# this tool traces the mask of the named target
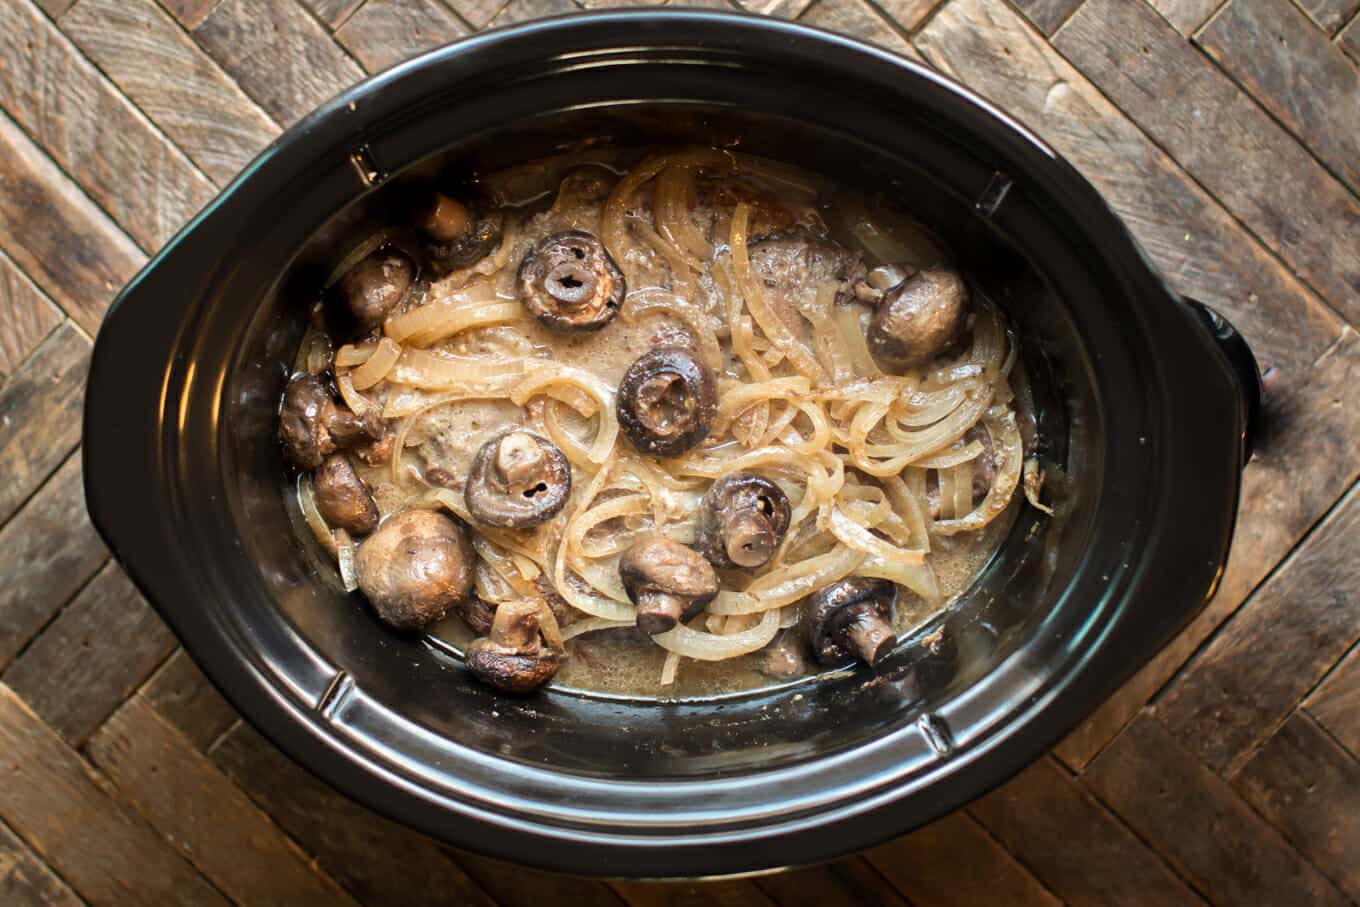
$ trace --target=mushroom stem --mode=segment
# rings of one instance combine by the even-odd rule
[[[725,549],[729,560],[738,567],[750,568],[762,566],[771,558],[778,543],[775,533],[771,529],[769,522],[762,514],[744,512],[729,519],[725,528]]]
[[[523,651],[536,648],[539,643],[539,607],[536,601],[529,600],[504,602],[497,607],[488,636],[494,644],[518,651]]]
[[[896,635],[891,625],[871,607],[866,607],[853,617],[847,627],[847,635],[851,645],[861,660],[873,667],[890,652],[896,641]]]
[[[637,613],[636,624],[638,628],[648,635],[652,635],[673,629],[681,618],[690,601],[665,593],[643,594],[637,600]]]

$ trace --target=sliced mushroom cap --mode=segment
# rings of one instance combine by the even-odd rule
[[[637,627],[645,633],[654,634],[672,629],[678,621],[694,616],[715,597],[719,589],[717,576],[708,561],[695,550],[666,538],[657,537],[635,543],[624,552],[619,565],[620,578],[627,593],[637,607]]]
[[[280,437],[286,457],[299,468],[310,470],[320,467],[325,458],[337,450],[348,448],[375,438],[381,431],[381,425],[374,420],[367,422],[337,404],[329,388],[320,376],[305,374],[294,377],[285,388],[280,413]]]
[[[467,597],[472,590],[475,561],[475,554],[464,530],[445,515],[427,510],[408,510],[390,517],[359,546],[356,557],[357,578],[359,587],[384,623],[399,629],[417,629],[442,618],[450,608]]]
[[[335,453],[328,456],[314,474],[314,489],[318,510],[328,525],[343,529],[353,535],[359,536],[371,533],[378,526],[379,512],[369,487],[344,454]]]
[[[890,619],[896,590],[894,584],[886,580],[859,576],[852,576],[826,586],[805,600],[814,653],[821,664],[832,665],[856,658],[872,666],[882,660],[892,649],[897,638]]]
[[[473,641],[465,652],[467,666],[479,680],[500,691],[512,693],[527,693],[547,682],[555,673],[561,661],[560,653],[543,643],[540,634],[540,604],[535,601],[515,601],[502,604],[497,608],[488,635]]]
[[[596,237],[583,231],[567,231],[543,237],[525,256],[518,271],[518,290],[521,303],[544,325],[557,331],[578,332],[599,330],[614,318],[626,295],[626,282],[620,269]]]
[[[465,501],[474,520],[488,526],[514,529],[531,527],[547,521],[561,511],[571,492],[571,470],[565,455],[547,439],[523,429],[511,429],[487,441],[475,455],[465,486]]]
[[[406,254],[397,249],[388,247],[374,251],[352,267],[341,277],[336,286],[361,330],[365,332],[377,326],[398,307],[408,294],[416,275],[415,263]]]
[[[722,477],[711,486],[700,502],[695,547],[716,566],[727,568],[756,568],[768,562],[781,543],[788,527],[791,513],[788,498],[778,485],[766,478],[749,472],[735,472]]]
[[[427,238],[425,249],[433,270],[440,275],[472,265],[493,251],[501,241],[504,223],[503,214],[497,210],[479,218],[466,204],[441,193],[434,193],[419,216],[418,225]]]
[[[679,348],[660,348],[644,354],[629,367],[620,384],[616,400],[617,415],[623,431],[633,445],[641,452],[660,457],[672,457],[684,453],[704,440],[711,429],[717,410],[716,381],[710,371],[689,351]]]
[[[887,292],[878,306],[867,333],[868,346],[877,363],[890,373],[925,365],[958,343],[965,330],[969,308],[969,295],[963,280],[956,272],[948,270],[921,270]]]

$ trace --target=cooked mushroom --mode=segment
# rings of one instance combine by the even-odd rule
[[[280,436],[286,457],[299,468],[311,470],[320,467],[325,457],[340,449],[344,449],[372,440],[381,434],[382,427],[377,420],[364,420],[338,405],[322,378],[316,375],[304,374],[293,378],[285,388],[280,415]]]
[[[774,235],[751,244],[749,250],[751,270],[763,283],[772,303],[795,314],[813,302],[823,286],[834,285],[836,289],[835,302],[839,305],[848,304],[854,297],[855,287],[864,281],[865,271],[861,253],[847,248],[831,240],[819,237],[804,229],[795,229]]]
[[[853,576],[826,586],[807,599],[808,617],[814,654],[821,663],[831,665],[843,662],[853,657],[873,666],[883,659],[891,650],[897,638],[891,623],[891,614],[895,591],[893,583],[881,579]]]
[[[487,441],[475,456],[465,485],[465,501],[474,520],[489,527],[517,529],[531,527],[547,521],[561,511],[571,492],[571,470],[566,457],[554,444],[536,434],[520,429],[511,429]]]
[[[503,215],[497,210],[479,218],[463,203],[440,193],[434,193],[418,220],[418,225],[427,237],[426,251],[433,269],[441,275],[456,269],[470,266],[493,251],[500,242],[503,228]]]
[[[457,604],[457,612],[470,629],[478,636],[484,636],[489,632],[493,623],[496,607],[473,592]]]
[[[337,288],[361,330],[365,332],[379,325],[405,298],[415,278],[416,270],[414,263],[406,254],[396,248],[380,248],[371,253],[347,271],[337,283]]]
[[[556,650],[544,644],[540,636],[540,604],[535,601],[511,601],[497,607],[488,635],[473,641],[465,652],[467,666],[478,679],[499,691],[513,693],[527,693],[539,687],[552,677],[560,664],[561,656]]]
[[[886,371],[894,372],[926,364],[955,345],[964,333],[969,306],[969,293],[958,273],[948,270],[921,270],[887,292],[878,306],[867,333],[868,346],[872,355]]]
[[[672,629],[678,621],[692,617],[714,598],[719,590],[717,577],[708,561],[695,550],[666,538],[658,537],[634,543],[624,552],[619,564],[620,577],[627,594],[637,607],[636,626],[645,633],[656,634]]]
[[[695,547],[717,567],[756,568],[768,562],[782,541],[790,519],[790,506],[787,496],[773,481],[749,472],[735,472],[722,477],[709,488],[700,503]]]
[[[626,295],[626,284],[622,272],[597,238],[586,232],[573,230],[550,235],[540,240],[525,256],[518,271],[518,290],[521,301],[540,322],[552,329],[567,332],[598,331],[614,318]]]
[[[314,486],[317,508],[328,525],[343,529],[353,535],[367,535],[378,526],[379,512],[370,489],[346,456],[340,453],[333,453],[326,458],[314,474]]]
[[[791,631],[785,631],[781,639],[765,648],[762,653],[757,667],[761,674],[776,680],[789,680],[803,675],[807,668],[803,653],[790,635]]]
[[[637,359],[627,370],[620,384],[616,401],[618,419],[626,436],[639,451],[659,457],[675,457],[700,443],[710,432],[717,408],[716,382],[710,371],[687,350],[673,347],[653,350]]]
[[[357,578],[359,587],[384,622],[399,629],[417,629],[442,618],[452,606],[466,598],[472,590],[475,554],[464,530],[449,518],[437,512],[425,510],[408,510],[390,517],[359,546],[356,557]]]

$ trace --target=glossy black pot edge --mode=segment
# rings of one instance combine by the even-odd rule
[[[513,853],[520,824],[469,804],[454,804],[433,795],[408,776],[346,747],[312,703],[284,690],[230,627],[209,625],[191,609],[165,606],[166,565],[148,560],[145,544],[134,544],[125,510],[141,496],[144,504],[173,503],[173,490],[153,488],[175,453],[157,444],[137,469],[110,451],[129,427],[116,418],[111,380],[126,368],[130,379],[163,392],[193,363],[156,361],[155,351],[183,349],[180,322],[147,318],[137,307],[174,305],[165,298],[173,288],[157,280],[157,271],[219,213],[224,200],[217,201],[166,248],[115,303],[95,351],[86,424],[86,480],[92,520],[141,586],[231,700],[289,753],[333,783],[381,811],[465,846],[503,856]],[[1118,580],[1188,606],[1152,615],[1122,613],[1080,666],[1012,717],[1005,732],[940,762],[950,770],[934,784],[931,772],[914,782],[912,790],[930,789],[908,817],[900,815],[896,788],[871,792],[852,808],[744,836],[780,840],[774,847],[785,859],[765,860],[747,850],[737,858],[726,856],[721,842],[730,836],[671,841],[663,853],[655,837],[598,837],[584,829],[559,835],[559,846],[532,856],[535,862],[568,871],[640,875],[742,872],[756,866],[801,862],[859,848],[955,808],[1029,763],[1078,722],[1201,606],[1212,589],[1202,563],[1189,570],[1167,569],[1162,577],[1131,575]],[[760,39],[833,44],[848,57],[846,67],[891,65],[914,79],[931,82],[977,112],[976,128],[997,132],[996,140],[1029,145],[1029,154],[1047,157],[1048,179],[1060,183],[1143,294],[1167,296],[1168,290],[1140,257],[1123,227],[1084,180],[1027,131],[974,96],[922,68],[850,41],[791,24],[722,14],[627,12],[600,14],[529,25],[479,36],[453,49],[434,53],[356,87],[286,133],[223,194],[228,199],[264,168],[290,166],[279,158],[306,153],[298,146],[352,136],[402,102],[385,96],[389,85],[448,54],[492,50],[502,41],[538,41],[541,47],[571,46],[576,30],[627,25],[754,30]],[[1185,332],[1182,352],[1201,354],[1212,348],[1220,368],[1205,383],[1239,382],[1217,344]],[[1216,538],[1206,540],[1204,550],[1221,567],[1231,518]],[[1162,326],[1174,331],[1194,323],[1188,316]],[[1196,415],[1187,404],[1178,419],[1192,423]],[[1246,403],[1236,391],[1244,433]],[[129,359],[134,348],[145,359],[140,364]],[[213,644],[232,640],[230,649]]]

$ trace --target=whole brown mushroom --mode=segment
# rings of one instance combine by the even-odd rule
[[[497,609],[487,636],[475,640],[466,648],[465,657],[468,668],[479,680],[500,691],[519,694],[528,693],[547,682],[555,673],[561,662],[561,653],[543,643],[540,633],[540,603],[526,600],[502,603]]]
[[[852,576],[826,586],[806,599],[807,617],[814,654],[823,665],[836,665],[855,658],[873,667],[890,652],[897,639],[891,621],[896,586],[887,580],[857,576]]]
[[[619,573],[626,592],[637,607],[636,626],[645,633],[657,634],[674,628],[677,622],[692,617],[714,598],[719,590],[718,578],[709,562],[695,550],[666,538],[658,537],[635,543],[626,550],[620,560]]]
[[[703,441],[711,430],[717,409],[717,387],[713,374],[690,351],[677,347],[655,349],[638,358],[627,370],[620,383],[616,399],[616,411],[622,431],[638,451],[658,457],[675,457],[687,451]]]
[[[345,455],[333,452],[314,473],[313,479],[317,508],[328,525],[345,530],[352,535],[358,536],[370,534],[378,526],[379,510],[368,486]]]
[[[323,379],[316,375],[304,374],[295,377],[286,385],[280,412],[280,436],[286,458],[300,468],[310,470],[320,467],[326,457],[338,450],[352,447],[374,439],[382,433],[382,427],[377,420],[363,420],[337,403]]]
[[[767,478],[748,472],[737,472],[721,477],[707,491],[700,502],[695,547],[717,567],[752,569],[767,563],[781,544],[791,516],[788,498],[779,486]]]
[[[571,492],[571,469],[565,455],[547,439],[523,429],[510,429],[487,441],[474,457],[465,487],[465,498],[469,512],[477,523],[498,528],[527,528],[547,521],[561,511]]]
[[[366,332],[380,325],[407,296],[416,277],[416,267],[410,258],[398,249],[388,247],[376,250],[364,258],[343,275],[336,286],[362,332]]]
[[[585,332],[600,330],[615,317],[626,295],[626,282],[622,272],[599,240],[590,233],[574,230],[549,235],[540,240],[525,256],[518,271],[518,291],[520,300],[534,317],[550,329],[566,332]]]
[[[451,607],[463,600],[472,592],[475,554],[464,530],[447,516],[429,510],[407,510],[390,517],[359,546],[356,557],[357,584],[380,618],[391,627],[406,630],[418,629],[442,618]]]
[[[503,214],[497,210],[479,218],[465,203],[441,193],[433,193],[418,218],[418,225],[426,237],[425,250],[432,269],[439,275],[472,265],[492,252],[501,241],[504,223]]]
[[[875,312],[867,333],[868,347],[874,358],[885,371],[896,372],[925,365],[957,344],[965,331],[969,309],[969,295],[965,283],[957,273],[950,270],[921,270],[886,292]]]

